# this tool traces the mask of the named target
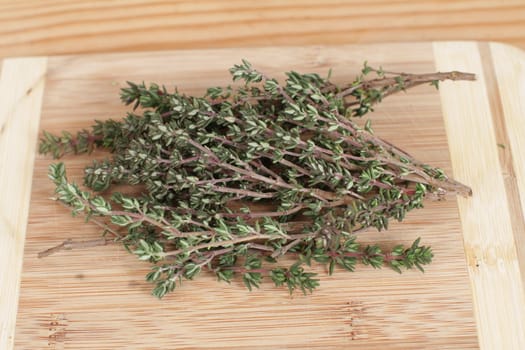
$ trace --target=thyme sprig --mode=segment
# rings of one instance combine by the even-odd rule
[[[94,162],[84,170],[84,183],[89,192],[68,180],[63,162],[50,165],[49,176],[56,186],[56,199],[70,207],[74,215],[82,214],[104,228],[105,238],[84,243],[68,241],[40,254],[44,257],[58,250],[120,242],[140,259],[151,262],[153,266],[146,279],[156,285],[152,293],[159,298],[174,290],[184,279],[191,280],[203,270],[212,271],[219,280],[229,282],[239,274],[249,290],[259,286],[263,277],[270,279],[276,286],[286,286],[290,290],[311,291],[319,285],[315,274],[304,269],[313,261],[326,265],[331,274],[337,266],[352,272],[358,262],[376,268],[386,265],[398,272],[415,267],[421,270],[432,260],[432,251],[417,240],[409,247],[399,245],[386,252],[377,245],[362,246],[356,242],[355,233],[371,228],[386,230],[391,219],[402,221],[409,210],[422,207],[424,199],[430,195],[442,197],[447,193],[469,195],[469,188],[447,177],[442,170],[421,163],[405,152],[374,134],[369,119],[362,128],[353,119],[372,111],[374,105],[392,93],[423,84],[437,85],[440,80],[474,79],[474,75],[458,72],[423,74],[391,73],[365,65],[360,75],[349,85],[340,87],[316,74],[287,73],[284,85],[255,69],[248,61],[243,62],[229,69],[234,81],[240,81],[241,85],[210,88],[203,97],[188,96],[177,91],[169,93],[164,86],[129,83],[121,92],[121,102],[134,108],[123,120],[96,121],[91,130],[55,135],[44,132],[39,151],[57,158],[69,153],[88,153],[97,148],[109,150],[111,158]],[[114,184],[132,185],[130,193],[115,192],[112,188]],[[280,266],[279,259],[283,254],[294,258],[294,263],[287,267]]]

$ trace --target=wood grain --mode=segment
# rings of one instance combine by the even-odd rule
[[[13,345],[23,256],[32,180],[33,176],[33,166],[46,70],[46,58],[31,58],[6,60],[2,63],[2,72],[0,82],[0,235],[0,349],[10,349]]]
[[[312,268],[321,276],[321,288],[311,295],[288,295],[286,291],[266,284],[252,293],[247,292],[239,280],[230,285],[218,284],[212,276],[206,274],[187,284],[160,302],[149,295],[152,286],[143,281],[149,268],[118,246],[106,246],[96,250],[74,250],[38,260],[37,253],[66,239],[90,239],[99,237],[98,228],[70,216],[65,208],[49,200],[54,188],[45,175],[51,158],[36,156],[16,334],[15,349],[147,349],[151,348],[202,349],[288,348],[293,349],[380,349],[478,349],[478,343],[457,205],[455,201],[429,202],[425,209],[410,214],[405,223],[392,225],[388,233],[368,233],[358,238],[364,243],[376,241],[386,248],[401,243],[409,243],[418,237],[435,249],[435,261],[424,274],[412,271],[399,275],[389,270],[372,270],[363,266],[354,274],[339,271],[331,278],[318,266]],[[283,72],[290,69],[325,74],[333,67],[333,80],[338,83],[349,82],[357,74],[364,61],[393,70],[421,73],[435,70],[431,44],[405,44],[317,47],[260,48],[159,52],[127,54],[51,57],[49,61],[41,123],[41,129],[58,132],[64,128],[72,131],[89,126],[94,119],[121,118],[126,109],[119,104],[118,91],[126,80],[156,81],[192,94],[202,93],[207,86],[228,84],[227,68],[244,57],[267,74],[283,79]],[[373,126],[378,134],[432,165],[452,171],[438,93],[428,85],[385,100],[373,114]],[[88,162],[88,157],[66,157],[65,161],[73,179],[80,180],[83,166]],[[92,157],[103,158],[105,154],[97,151]]]
[[[525,139],[518,135],[525,135],[525,127],[523,120],[525,113],[525,55],[523,51],[510,46],[497,43],[490,43],[490,49],[492,54],[494,71],[497,78],[497,88],[501,97],[503,123],[502,124],[506,137],[500,148],[500,155],[504,156],[505,162],[509,170],[504,172],[504,180],[511,186],[507,192],[512,197],[511,206],[511,211],[516,220],[514,229],[516,246],[522,275],[522,281],[525,281]]]
[[[376,0],[335,0],[323,1],[313,0],[291,1],[269,0],[265,1],[247,0],[220,1],[210,0],[189,1],[185,0],[112,0],[23,0],[11,1],[1,0],[0,5],[0,56],[44,55],[200,48],[306,45],[439,40],[487,40],[505,42],[525,48],[525,2],[521,0],[399,0],[394,1]]]
[[[479,49],[476,43],[435,43],[434,48],[437,70],[459,69],[476,73],[478,79],[476,83],[468,84],[461,82],[456,84],[444,83],[441,89],[441,98],[454,175],[457,180],[467,182],[472,188],[474,194],[472,198],[457,198],[462,224],[465,249],[473,295],[474,308],[478,326],[478,334],[481,349],[525,349],[525,298],[516,246],[515,234],[523,234],[519,232],[514,233],[510,216],[517,214],[510,211],[508,194],[505,187],[494,126]]]

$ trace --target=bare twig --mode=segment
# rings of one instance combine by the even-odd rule
[[[41,258],[49,256],[63,250],[83,249],[95,247],[100,246],[104,246],[113,243],[117,241],[105,238],[97,239],[85,241],[74,241],[70,239],[65,240],[60,244],[46,250],[38,253],[38,258]]]

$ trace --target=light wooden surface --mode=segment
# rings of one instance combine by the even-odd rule
[[[503,42],[525,48],[525,0],[398,0],[394,1],[376,0],[265,0],[153,0],[0,0],[0,57],[15,56],[134,51],[230,47],[243,47],[361,43],[445,40],[487,40]]]
[[[521,349],[525,347],[523,337],[523,289],[520,273],[523,268],[523,253],[516,249],[522,212],[523,176],[520,164],[523,148],[519,122],[523,114],[523,104],[514,100],[523,94],[523,54],[508,46],[468,43],[442,44],[421,43],[352,46],[239,49],[54,57],[48,59],[40,127],[50,131],[87,127],[93,119],[118,118],[126,109],[118,103],[118,89],[125,80],[158,81],[191,93],[201,93],[206,86],[226,84],[229,80],[226,69],[244,56],[269,74],[278,76],[288,69],[326,73],[331,66],[335,82],[352,80],[364,60],[394,70],[429,72],[442,67],[459,68],[477,73],[480,79],[473,83],[442,84],[441,95],[430,87],[422,87],[386,100],[373,115],[374,128],[377,133],[421,159],[455,174],[475,189],[474,197],[458,203],[454,201],[428,203],[425,209],[410,214],[405,223],[394,225],[388,233],[362,235],[361,241],[379,241],[386,246],[409,242],[419,236],[435,249],[435,261],[423,275],[413,270],[400,276],[388,270],[371,270],[364,267],[353,274],[339,272],[330,278],[320,269],[322,287],[311,296],[288,296],[286,291],[265,285],[260,290],[249,293],[237,282],[230,285],[219,284],[210,276],[202,276],[160,302],[149,295],[150,287],[142,280],[149,267],[115,246],[67,252],[41,260],[35,256],[38,252],[68,238],[86,239],[98,237],[97,228],[70,217],[65,209],[49,200],[54,188],[46,176],[49,157],[36,156],[15,339],[15,349],[214,348],[242,349],[246,348],[377,349],[476,349]],[[78,180],[87,158],[69,157],[65,159]],[[13,309],[1,304],[0,314],[14,318]],[[494,67],[499,61],[512,67],[499,72]],[[487,91],[498,91],[497,99],[487,97]],[[499,73],[491,77],[484,73],[491,69]],[[1,290],[13,290],[17,285],[9,284]],[[10,76],[3,71],[1,85]],[[505,150],[496,145],[503,137]],[[17,105],[25,101],[15,98],[11,104]],[[0,348],[10,348],[8,343],[0,343]],[[37,112],[29,115],[39,121]],[[521,191],[512,193],[513,185]]]
[[[497,78],[497,90],[502,93],[498,94],[501,98],[500,122],[496,129],[505,131],[505,137],[501,137],[501,142],[511,147],[500,150],[500,158],[504,167],[504,177],[507,193],[511,194],[510,208],[514,215],[512,215],[514,232],[522,232],[515,236],[518,256],[523,264],[525,260],[525,195],[516,195],[525,193],[525,138],[519,135],[525,135],[525,126],[523,122],[525,115],[525,56],[524,51],[505,45],[494,43],[490,45],[494,63],[494,74]],[[521,268],[522,281],[525,281],[525,268]]]
[[[507,152],[517,153],[516,145],[507,143],[498,145],[495,128],[495,119],[502,117],[507,119],[509,127],[518,122],[518,116],[510,114],[495,115],[491,109],[490,100],[487,93],[485,72],[489,72],[492,67],[484,71],[478,43],[435,43],[434,48],[437,70],[459,69],[476,73],[478,81],[475,85],[462,82],[456,84],[444,83],[441,88],[442,106],[455,178],[470,185],[474,194],[472,198],[458,198],[467,263],[469,271],[477,322],[480,345],[482,349],[521,349],[525,347],[525,304],[523,283],[516,247],[517,236],[525,234],[522,230],[513,231],[511,216],[523,222],[522,211],[511,210],[509,197],[520,196],[520,192],[508,192],[504,182],[505,170],[498,154],[500,147],[508,148]],[[512,139],[519,137],[514,129],[503,129],[499,133],[512,135]],[[500,64],[509,64],[499,54],[489,63]],[[509,92],[505,89],[515,88],[516,83],[509,82],[509,86],[502,90],[500,85],[501,96]],[[525,165],[522,163],[515,163],[511,160],[510,169],[517,169]],[[521,270],[525,268],[525,261],[521,258]],[[501,50],[501,46],[495,46],[496,51]]]
[[[6,60],[2,63],[2,72],[0,82],[0,241],[0,349],[9,349],[13,346],[22,264],[31,190],[36,141],[38,129],[46,71],[46,58],[31,58]]]

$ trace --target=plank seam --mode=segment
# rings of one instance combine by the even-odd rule
[[[496,140],[498,144],[498,152],[510,213],[511,225],[515,234],[519,232],[525,232],[525,219],[521,202],[521,196],[518,185],[515,168],[515,161],[512,148],[510,146],[509,132],[505,116],[498,83],[497,75],[495,69],[493,56],[488,42],[478,43],[479,52],[482,58],[482,66],[485,79],[485,85],[487,89],[487,94],[495,132]],[[519,261],[520,259],[520,266],[525,266],[525,249],[520,249],[520,244],[515,244]],[[525,281],[525,269],[520,269],[522,281]]]

